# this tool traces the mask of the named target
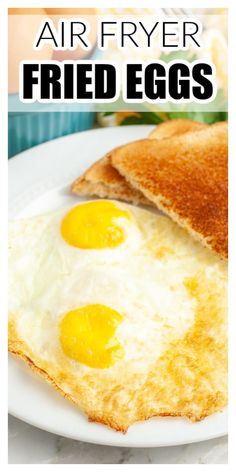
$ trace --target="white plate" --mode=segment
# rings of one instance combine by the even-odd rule
[[[75,407],[64,399],[46,383],[32,373],[30,369],[21,361],[10,357],[9,362],[9,413],[33,425],[56,434],[88,442],[117,446],[140,447],[168,446],[189,443],[219,437],[227,434],[227,411],[213,415],[198,423],[192,423],[184,419],[174,418],[158,418],[138,423],[131,427],[126,435],[114,431],[104,426],[88,422],[84,415]],[[33,148],[10,160],[9,165],[9,206],[11,218],[30,216],[53,209],[71,202],[72,204],[79,200],[68,193],[69,184],[92,163],[112,148],[135,139],[146,137],[151,128],[150,126],[130,126],[126,127],[99,129],[71,135]]]

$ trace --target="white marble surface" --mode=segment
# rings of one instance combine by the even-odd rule
[[[95,445],[72,440],[51,434],[31,426],[10,416],[9,417],[9,464],[96,464],[146,464],[150,463],[159,464],[191,464],[195,463],[206,464],[227,464],[227,437],[207,441],[194,444],[180,446],[160,448],[123,448]]]

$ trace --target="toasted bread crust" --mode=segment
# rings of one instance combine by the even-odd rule
[[[188,119],[172,119],[174,120],[169,120],[162,123],[155,127],[154,129],[148,136],[149,139],[165,139],[170,138],[174,136],[178,136],[190,132],[199,131],[209,126],[205,123],[195,121]]]
[[[141,192],[131,187],[128,183],[125,178],[121,176],[118,172],[111,164],[111,152],[106,155],[101,159],[93,164],[87,171],[72,184],[71,189],[72,193],[83,196],[91,196],[95,195],[101,198],[113,198],[122,200],[136,204],[148,205],[149,206],[155,206],[149,202]]]
[[[98,196],[102,198],[113,198],[122,200],[131,203],[149,206],[155,206],[140,191],[132,187],[122,175],[112,166],[111,159],[113,152],[117,149],[113,149],[102,158],[96,162],[81,176],[74,181],[71,186],[72,193],[82,196]],[[162,139],[192,131],[198,131],[208,126],[208,125],[195,121],[184,119],[178,119],[174,120],[168,120],[155,127],[148,137],[150,139]]]
[[[228,234],[227,224],[228,218],[227,212],[228,208],[227,149],[227,141],[228,130],[227,123],[218,123],[196,133],[190,133],[167,140],[158,141],[148,139],[135,142],[122,147],[112,153],[112,164],[127,180],[132,186],[140,191],[160,209],[185,228],[205,245],[213,250],[223,257],[227,258]]]

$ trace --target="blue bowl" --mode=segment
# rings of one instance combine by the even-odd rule
[[[8,117],[8,152],[9,158],[31,147],[56,138],[80,131],[92,128],[95,120],[95,112],[67,112],[65,106],[65,111],[51,112],[25,112],[19,113],[9,112]]]

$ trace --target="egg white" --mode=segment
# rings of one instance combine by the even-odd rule
[[[29,363],[31,367],[52,383],[67,398],[71,400],[93,420],[106,424],[123,432],[136,421],[159,415],[185,416],[195,421],[223,408],[227,401],[227,362],[226,293],[227,267],[225,262],[195,241],[182,229],[166,217],[125,204],[113,202],[131,213],[131,219],[120,218],[119,223],[124,229],[126,237],[122,244],[112,249],[81,249],[68,245],[61,235],[60,230],[61,220],[70,208],[63,208],[45,215],[11,222],[9,241],[9,350]],[[120,313],[123,317],[116,329],[115,336],[123,351],[123,356],[108,368],[93,368],[66,356],[60,344],[60,322],[69,311],[91,304],[102,304]]]
[[[129,221],[121,217],[120,222],[126,233],[125,243],[113,249],[79,249],[67,244],[61,236],[60,229],[61,220],[69,208],[64,208],[48,214],[29,219],[12,222],[10,226],[10,283],[9,311],[16,320],[19,337],[32,345],[39,355],[54,363],[61,349],[59,339],[59,323],[66,312],[88,304],[103,304],[121,313],[124,317],[117,329],[116,335],[125,352],[125,358],[118,363],[130,363],[143,370],[161,354],[172,340],[182,336],[194,322],[196,302],[188,293],[183,281],[204,266],[209,275],[209,259],[211,263],[211,273],[208,277],[214,277],[215,268],[221,266],[219,259],[195,242],[167,218],[150,212],[119,203],[121,207],[129,211],[132,217]],[[165,257],[157,257],[154,250],[163,244],[173,251]],[[74,369],[86,368],[67,358],[68,365]]]

